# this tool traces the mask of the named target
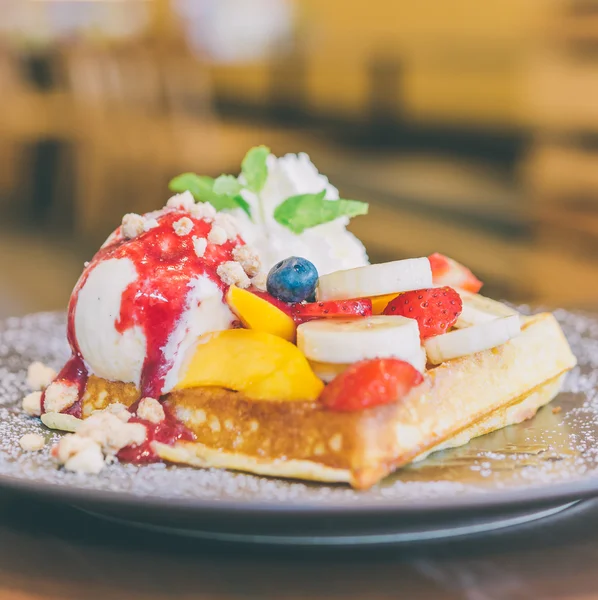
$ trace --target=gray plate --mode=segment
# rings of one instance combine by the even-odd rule
[[[373,489],[360,493],[343,486],[298,483],[220,470],[204,470],[161,465],[138,466],[113,464],[98,476],[79,475],[58,470],[49,457],[49,447],[59,436],[19,411],[20,400],[27,390],[24,383],[26,366],[35,359],[59,368],[67,356],[64,314],[44,313],[0,321],[0,485],[71,503],[114,519],[215,538],[256,541],[265,538],[301,539],[351,538],[408,533],[409,540],[419,532],[446,531],[502,522],[512,523],[549,514],[565,502],[586,496],[598,495],[598,320],[589,314],[556,312],[580,364],[568,377],[563,393],[531,420],[474,440],[465,447],[436,454],[415,467],[403,469]],[[49,441],[44,451],[34,454],[22,453],[17,440],[27,432],[41,432]]]

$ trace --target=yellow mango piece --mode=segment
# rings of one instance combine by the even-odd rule
[[[373,315],[381,315],[388,304],[388,303],[399,295],[399,293],[392,293],[378,296],[370,297],[372,303],[372,307]]]
[[[313,401],[318,398],[323,388],[322,382],[316,377],[303,353],[294,345],[278,336],[266,332],[247,329],[234,329],[207,334],[201,337],[187,369],[176,389],[209,386],[217,386],[245,393],[249,397],[259,400],[306,401]]]
[[[273,334],[291,342],[295,340],[296,332],[296,326],[292,318],[271,303],[250,292],[231,285],[226,296],[226,300],[229,306],[246,328]]]

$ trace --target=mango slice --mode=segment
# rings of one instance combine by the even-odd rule
[[[269,302],[250,292],[231,285],[226,295],[226,300],[233,313],[235,313],[246,328],[257,331],[261,331],[275,335],[291,342],[295,340],[296,332],[296,325],[291,317]]]
[[[370,297],[372,304],[372,315],[381,315],[388,304],[388,303],[399,295],[399,293],[392,293],[383,295]]]
[[[207,334],[201,337],[194,354],[184,375],[176,388],[181,389],[194,387],[217,386],[245,393],[248,397],[259,400],[298,401],[315,401],[319,396],[324,386],[312,370],[306,358],[296,346],[278,336],[267,332],[245,329],[234,329]]]

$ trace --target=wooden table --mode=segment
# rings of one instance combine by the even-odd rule
[[[197,541],[147,533],[110,524],[65,506],[52,506],[35,500],[1,493],[0,498],[0,599],[5,600],[138,600],[327,599],[383,600],[396,598],[421,599],[511,600],[532,599],[585,600],[598,597],[598,539],[598,501],[581,504],[556,518],[506,532],[434,546],[387,549],[286,551],[248,546],[218,546]]]

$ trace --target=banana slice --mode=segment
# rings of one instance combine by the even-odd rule
[[[316,293],[319,301],[347,299],[376,296],[432,287],[432,273],[429,260],[424,257],[365,266],[352,269],[334,272],[320,277]]]
[[[315,374],[325,383],[329,383],[348,368],[351,364],[321,363],[323,362],[310,361],[310,365]],[[415,368],[422,373],[425,373],[426,361],[427,363],[426,354],[423,346],[413,357],[403,359]]]
[[[458,290],[463,303],[462,312],[454,327],[459,329],[491,321],[501,317],[505,317],[513,315],[520,315],[517,311],[499,302],[480,295],[462,290]]]
[[[311,321],[300,325],[297,330],[297,345],[309,360],[325,363],[349,364],[365,359],[383,357],[395,357],[405,360],[415,357],[421,346],[417,321],[400,316],[387,316],[381,315],[355,319],[324,319]]]
[[[520,332],[520,322],[518,314],[505,317],[497,318],[490,321],[429,338],[423,342],[429,361],[434,364],[439,364],[446,361],[496,347],[517,336]]]

